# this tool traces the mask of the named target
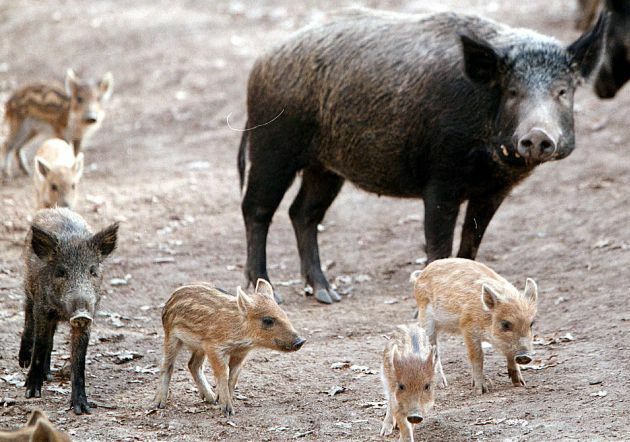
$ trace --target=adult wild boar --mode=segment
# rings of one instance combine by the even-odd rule
[[[567,157],[574,148],[573,98],[575,87],[597,67],[604,39],[605,17],[566,48],[555,39],[524,29],[516,29],[476,16],[447,13],[428,15],[403,15],[364,10],[351,12],[323,25],[302,30],[255,62],[248,82],[248,119],[239,150],[238,164],[244,193],[242,204],[247,240],[246,278],[253,283],[259,278],[268,279],[266,264],[266,239],[271,219],[284,194],[298,172],[302,173],[302,185],[289,211],[297,239],[302,274],[320,302],[328,303],[341,299],[330,286],[321,269],[317,241],[317,225],[347,179],[366,191],[389,196],[424,199],[426,250],[429,262],[451,255],[455,223],[461,203],[469,201],[458,256],[474,259],[485,229],[510,188],[530,174],[538,164]]]
[[[622,87],[630,78],[630,1],[626,0],[606,0],[604,8],[610,15],[606,38],[606,43],[602,63],[595,77],[594,89],[597,95],[601,98],[613,98]]]

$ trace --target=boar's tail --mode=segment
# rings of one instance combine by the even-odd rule
[[[237,160],[239,174],[240,186],[241,190],[243,189],[245,177],[246,158],[247,154],[248,134],[245,130],[242,135],[241,142],[239,148]],[[249,127],[248,126],[248,122],[246,122],[245,128]]]
[[[416,280],[418,279],[422,272],[422,270],[417,270],[413,272],[412,272],[410,276],[409,281],[410,283],[415,284]]]

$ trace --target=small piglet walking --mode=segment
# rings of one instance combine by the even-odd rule
[[[440,375],[440,386],[446,387],[447,383],[439,356],[439,350],[437,338],[438,332],[444,331],[463,335],[472,369],[472,384],[477,393],[485,393],[489,391],[490,382],[484,378],[482,341],[492,343],[507,359],[508,374],[515,386],[525,386],[518,364],[529,364],[533,358],[532,335],[532,328],[537,311],[538,288],[534,280],[527,278],[524,293],[520,293],[513,285],[484,264],[466,259],[451,258],[434,261],[422,271],[416,271],[410,276],[415,288],[415,295],[419,310],[419,318],[426,330],[430,343],[438,349],[437,369]]]
[[[421,423],[434,402],[434,378],[437,359],[437,352],[435,347],[430,345],[424,330],[416,324],[399,326],[386,345],[383,354],[382,379],[388,404],[386,414],[381,431],[382,436],[390,435],[396,425],[400,430],[400,442],[413,442],[413,425]]]
[[[156,408],[164,408],[167,400],[169,385],[177,355],[183,344],[192,352],[188,365],[189,370],[202,398],[211,403],[218,402],[223,412],[228,416],[234,414],[233,398],[234,391],[243,362],[252,349],[262,347],[285,352],[298,351],[306,341],[299,336],[286,315],[273,298],[273,287],[266,280],[260,279],[256,283],[255,295],[249,296],[238,287],[236,297],[205,283],[180,287],[171,296],[165,305],[162,315],[164,331],[164,352],[159,385],[155,401]],[[216,379],[217,396],[213,393],[203,373],[203,363],[207,357]]]
[[[100,288],[102,280],[102,265],[106,257],[110,255],[116,247],[118,224],[115,223],[93,235],[83,217],[65,208],[39,210],[34,217],[24,248],[26,270],[25,281],[25,324],[19,354],[19,363],[22,368],[30,367],[25,384],[27,398],[40,397],[44,378],[50,379],[50,362],[54,335],[59,321],[69,321],[71,329],[71,407],[76,414],[89,413],[92,405],[88,402],[85,391],[85,362],[91,327],[100,298]]]

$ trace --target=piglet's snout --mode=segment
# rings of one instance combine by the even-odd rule
[[[93,319],[90,313],[86,311],[78,311],[73,314],[69,321],[72,327],[84,328],[87,327],[92,323]]]
[[[306,341],[307,340],[301,337],[298,337],[293,343],[293,350],[296,351],[300,349]]]
[[[519,364],[520,365],[524,365],[529,364],[532,360],[532,355],[529,353],[518,353],[515,357],[515,362]]]
[[[418,413],[412,413],[407,416],[407,420],[411,423],[414,424],[418,424],[422,422],[423,421],[423,417]]]

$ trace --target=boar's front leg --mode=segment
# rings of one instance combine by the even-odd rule
[[[455,225],[459,210],[460,200],[457,192],[453,189],[443,187],[438,184],[427,186],[423,197],[425,209],[425,233],[426,243],[427,263],[440,259],[449,257],[452,252],[452,247]]]
[[[33,302],[31,297],[27,295],[24,305],[25,320],[23,333],[21,339],[19,354],[19,366],[23,368],[28,368],[31,362],[34,340],[34,325]]]
[[[94,405],[88,402],[85,391],[85,362],[90,334],[90,324],[81,326],[71,326],[71,382],[72,386],[71,399],[71,407],[76,415],[80,415],[84,413],[91,414],[91,409]]]
[[[311,167],[303,170],[302,182],[299,192],[291,206],[289,212],[295,233],[301,262],[301,272],[307,284],[311,286],[316,299],[320,302],[330,304],[341,300],[340,296],[332,289],[322,271],[320,261],[317,236],[317,225],[322,221],[327,210],[339,192],[344,182],[343,178],[333,173],[319,168]]]
[[[49,342],[53,335],[56,324],[56,319],[50,317],[46,311],[39,311],[36,307],[35,312],[35,335],[29,372],[28,373],[25,384],[26,389],[25,398],[41,397],[41,391],[45,376],[45,365],[48,350],[51,344]]]
[[[476,197],[469,200],[463,227],[459,251],[457,256],[462,258],[475,259],[483,236],[488,225],[507,194],[507,191],[501,191],[490,195],[486,195],[482,197]]]

